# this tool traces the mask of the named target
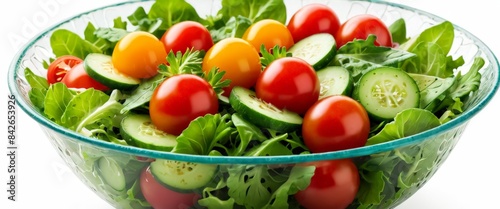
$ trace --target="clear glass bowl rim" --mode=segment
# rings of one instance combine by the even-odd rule
[[[134,4],[140,2],[148,2],[153,0],[138,0],[117,3],[90,10],[64,20],[43,31],[30,40],[14,57],[9,67],[8,76],[8,85],[11,92],[16,98],[17,103],[25,113],[44,127],[77,141],[126,154],[151,158],[165,159],[208,164],[291,164],[327,160],[359,157],[387,151],[414,144],[420,143],[437,135],[442,134],[450,130],[467,122],[484,108],[491,100],[497,91],[500,83],[500,77],[497,72],[497,79],[485,98],[476,105],[453,120],[440,126],[418,134],[388,142],[346,150],[330,152],[301,155],[274,156],[258,157],[228,156],[209,156],[180,154],[146,149],[130,146],[121,145],[84,136],[70,130],[68,130],[48,120],[23,100],[16,81],[18,77],[17,71],[20,70],[20,64],[27,50],[45,35],[64,24],[69,22],[84,15],[108,8],[116,7],[127,4]],[[494,69],[498,71],[500,67],[498,60],[489,47],[475,36],[466,30],[454,24],[455,29],[462,32],[476,44],[482,50]],[[385,4],[390,6],[412,11],[432,18],[437,21],[443,21],[443,18],[427,12],[407,6],[396,3],[376,0],[360,0],[362,1]]]

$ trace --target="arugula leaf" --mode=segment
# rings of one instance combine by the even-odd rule
[[[244,34],[247,29],[251,26],[252,22],[251,20],[246,17],[239,15],[237,16],[233,16],[229,18],[225,24],[226,25],[219,25],[219,23],[212,23],[208,27],[214,43],[216,43],[223,39],[232,37],[233,38],[239,38],[243,37]],[[222,22],[222,16],[219,16],[221,20]]]
[[[229,120],[231,116],[227,114],[223,116],[219,114],[212,115],[208,114],[192,121],[189,125],[177,138],[177,144],[172,150],[173,153],[204,155],[219,154],[212,152],[214,148],[225,143],[229,139],[230,135],[234,130],[232,126],[232,122]]]
[[[27,81],[31,88],[47,89],[49,88],[49,84],[46,78],[36,75],[31,69],[27,68],[26,67],[24,73]]]
[[[112,43],[112,48],[120,40],[129,33],[129,32],[123,29],[117,28],[98,28],[94,33],[96,37],[106,40]]]
[[[484,59],[480,57],[476,57],[471,67],[467,72],[466,74],[462,76],[461,72],[458,72],[458,73],[455,77],[457,81],[454,83],[457,85],[454,85],[452,90],[451,91],[450,97],[453,99],[458,98],[462,98],[466,96],[471,92],[478,90],[481,82],[481,77],[482,77],[479,71],[484,65],[485,63]]]
[[[414,57],[415,54],[405,51],[387,47],[376,46],[374,43],[377,37],[373,35],[369,35],[366,40],[355,40],[346,44],[339,49],[334,59],[334,64],[346,68],[351,72],[353,79],[356,83],[362,75],[371,70],[382,66],[399,67],[407,60]]]
[[[201,206],[208,208],[227,209],[233,209],[235,203],[233,198],[229,197],[227,197],[227,184],[225,178],[221,178],[221,180],[214,187],[210,186],[206,186],[203,190],[202,192],[203,196],[202,198],[198,200],[198,204]]]
[[[84,59],[88,53],[103,53],[102,49],[90,42],[81,38],[80,36],[75,33],[65,29],[59,29],[54,31],[50,38],[50,44],[52,49],[55,56],[58,57],[65,55],[72,55]]]
[[[113,20],[114,25],[113,23],[113,28],[127,30],[127,22],[122,20],[122,18],[120,17],[118,17]]]
[[[228,193],[230,197],[234,198],[235,202],[240,205],[243,205],[247,208],[258,209],[265,208],[272,196],[274,191],[275,191],[288,179],[288,175],[291,169],[288,167],[279,171],[270,169],[266,166],[259,165],[255,166],[248,165],[250,166],[238,166],[228,169],[229,176],[227,178]]]
[[[277,208],[275,209],[284,208],[289,208],[289,201],[288,197],[297,193],[298,191],[303,190],[309,186],[311,179],[314,174],[315,168],[314,166],[293,166],[288,177],[287,181],[282,184],[271,196],[266,208]]]
[[[374,136],[370,137],[367,141],[366,145],[372,145],[376,144],[390,141],[413,135],[430,129],[441,125],[439,120],[432,112],[425,110],[417,108],[411,108],[402,111],[396,115],[394,121],[387,124],[385,126],[379,133]]]
[[[135,109],[142,106],[146,104],[150,101],[155,89],[164,81],[166,77],[165,76],[161,74],[157,74],[157,75],[141,82],[139,86],[131,92],[130,96],[126,98],[123,104],[124,106],[121,112],[123,114],[133,109]]]
[[[293,55],[289,52],[287,52],[287,50],[285,46],[281,47],[281,48],[277,45],[272,48],[270,53],[265,47],[265,45],[261,45],[260,51],[261,55],[261,63],[263,67],[265,67],[269,65],[272,62],[277,59],[285,57],[290,57]]]
[[[241,15],[250,19],[252,23],[265,19],[273,19],[278,21],[282,23],[286,23],[287,16],[286,15],[286,8],[285,4],[283,0],[271,0],[267,1],[255,0],[222,0],[222,7],[219,11],[218,14],[222,15],[224,21],[227,22],[231,17]]]
[[[258,127],[241,117],[238,113],[233,113],[231,119],[233,124],[236,128],[238,134],[235,140],[231,146],[233,148],[229,154],[232,156],[240,156],[244,154],[248,147],[251,141],[256,140],[260,142],[267,140],[267,138]]]

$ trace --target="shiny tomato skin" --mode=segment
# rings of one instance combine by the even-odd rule
[[[149,33],[141,31],[136,31],[128,34],[119,41],[117,43],[112,54],[112,62],[117,71],[134,78],[149,78],[155,76],[158,72],[158,66],[161,64],[166,62],[166,56],[167,54],[163,45],[155,36]]]
[[[349,159],[342,159],[340,160],[333,160],[317,162],[318,163],[311,163],[316,166],[316,168],[310,184],[307,188],[295,194],[295,197],[299,203],[301,205],[308,209],[345,209],[353,202],[359,189],[360,179],[358,170],[355,164]]]
[[[49,66],[47,70],[47,80],[49,84],[53,84],[61,81],[69,70],[76,65],[81,63],[84,61],[83,60],[75,56],[69,55],[65,55],[59,57],[52,62]]]
[[[179,23],[175,24],[166,31],[160,40],[163,44],[167,53],[173,52],[176,53],[180,51],[182,53],[188,49],[208,51],[214,44],[210,33],[207,28],[200,23],[193,21],[184,21]]]
[[[83,62],[76,65],[68,71],[64,77],[61,81],[63,83],[69,88],[82,88],[86,89],[93,88],[97,90],[106,91],[110,89],[106,86],[100,83],[92,78],[86,73]]]
[[[302,128],[302,132],[305,145],[314,153],[334,151],[360,147],[365,145],[370,131],[370,124],[368,114],[362,105],[355,100],[349,97],[341,95],[336,95],[321,99],[314,104],[307,112],[304,117]]]
[[[265,19],[257,22],[251,25],[245,32],[242,38],[247,41],[254,46],[256,50],[260,52],[261,47],[263,44],[268,51],[277,45],[281,47],[291,48],[294,43],[293,38],[290,32],[286,26],[280,22],[275,20],[269,19]]]
[[[196,75],[188,74],[179,74],[171,77],[162,82],[156,89],[151,97],[149,110],[151,119],[154,125],[161,130],[169,134],[178,135],[188,126],[191,121],[200,116],[203,116],[207,114],[216,114],[218,111],[218,98],[215,92],[209,83]]]
[[[143,195],[147,202],[151,204],[152,207],[156,209],[168,209],[189,208],[193,206],[195,202],[199,199],[199,195],[195,193],[180,193],[169,189],[165,187],[155,180],[155,179],[148,168],[144,169],[143,170],[140,176],[140,185],[141,191]]]
[[[254,86],[261,72],[261,66],[259,54],[251,44],[244,40],[239,38],[227,38],[215,44],[206,54],[203,60],[202,67],[203,71],[207,73],[216,66],[222,71],[226,71],[223,77],[223,80],[228,79],[231,81],[230,85],[222,90],[224,90],[223,96],[228,96],[234,86],[240,86],[246,88],[250,88]]]
[[[312,66],[302,59],[293,57],[284,57],[276,60],[269,64],[259,77],[256,84],[255,89],[257,97],[281,109],[286,109],[302,115],[319,99],[320,84],[319,80]]]
[[[338,48],[355,39],[360,39],[364,40],[371,34],[376,35],[375,45],[379,46],[392,47],[393,45],[392,36],[388,28],[378,17],[368,14],[361,14],[350,18],[345,22],[341,25],[335,36],[335,40],[337,41],[337,46]]]
[[[334,36],[337,32],[340,26],[340,22],[337,14],[327,5],[316,3],[306,5],[293,14],[287,26],[287,27],[292,35],[295,43],[309,36],[320,33],[328,33]]]

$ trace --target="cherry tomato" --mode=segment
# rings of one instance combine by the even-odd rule
[[[305,145],[313,152],[326,152],[354,148],[364,146],[367,140],[370,129],[370,124],[367,112],[360,103],[349,97],[341,95],[337,95],[324,98],[315,103],[305,114],[302,128],[302,132]]]
[[[112,62],[117,71],[129,76],[136,78],[149,78],[155,76],[158,72],[158,65],[166,62],[166,52],[162,43],[153,35],[149,33],[140,31],[136,31],[128,34],[119,41],[118,42],[115,47],[112,56]]]
[[[87,89],[92,88],[103,91],[109,90],[109,88],[90,77],[86,72],[84,68],[84,65],[85,64],[81,63],[76,65],[68,71],[64,77],[61,81],[63,83],[69,88],[83,88]]]
[[[223,79],[229,79],[231,82],[229,86],[223,89],[224,91],[223,95],[228,96],[234,86],[239,86],[247,88],[250,88],[254,86],[261,72],[260,56],[253,46],[243,39],[237,38],[227,38],[215,44],[206,54],[203,60],[202,67],[204,72],[208,73],[212,68],[216,67],[225,72]]]
[[[75,56],[69,55],[65,55],[58,58],[51,63],[48,68],[47,73],[47,80],[49,84],[53,84],[61,81],[69,70],[76,65],[83,62],[83,60]]]
[[[167,53],[171,51],[175,52],[175,53],[179,51],[183,53],[187,49],[202,50],[207,51],[214,45],[212,38],[208,29],[201,24],[197,22],[193,21],[184,21],[174,25],[167,30],[164,34],[160,40],[163,44]]]
[[[387,26],[377,17],[372,15],[366,14],[362,14],[353,17],[349,19],[341,25],[335,37],[337,43],[337,47],[341,47],[348,42],[356,39],[360,39],[364,40],[371,34],[376,35],[375,45],[380,46],[392,47],[393,45],[392,36]]]
[[[329,7],[322,4],[314,3],[305,6],[298,10],[291,18],[287,26],[287,27],[292,35],[295,42],[297,42],[309,36],[319,33],[328,33],[334,36],[337,32],[340,26],[340,22],[338,17],[334,11]]]
[[[150,102],[150,109],[149,109],[151,120],[156,127],[165,132],[175,135],[179,135],[188,126],[191,121],[200,116],[203,116],[207,114],[216,114],[218,111],[218,98],[215,92],[209,83],[196,75],[188,74],[180,74],[169,78],[162,82],[153,93]]]
[[[316,168],[310,184],[306,189],[295,194],[295,197],[299,203],[301,205],[308,209],[343,209],[353,202],[359,189],[360,179],[357,167],[355,165],[350,159],[338,160],[322,161],[314,164]]]
[[[158,209],[168,209],[189,208],[193,206],[195,202],[199,199],[199,195],[195,193],[180,193],[169,189],[165,187],[156,181],[150,171],[148,166],[145,170],[144,168],[140,176],[140,185],[141,191],[145,199],[150,203],[153,208]]]
[[[245,32],[242,38],[247,41],[254,46],[257,51],[260,52],[260,47],[264,44],[266,49],[269,50],[277,45],[281,47],[291,48],[294,43],[293,38],[290,32],[286,26],[280,22],[275,20],[269,19],[265,19],[257,22],[250,26]]]
[[[255,89],[257,97],[281,109],[287,109],[303,115],[319,98],[320,84],[319,80],[312,66],[302,59],[293,57],[284,57],[276,60],[269,64],[259,77]]]

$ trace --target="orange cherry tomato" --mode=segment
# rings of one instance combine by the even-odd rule
[[[259,53],[262,45],[266,45],[265,46],[268,51],[277,45],[281,47],[291,48],[294,43],[293,37],[288,29],[285,25],[278,21],[269,19],[265,19],[257,22],[252,25],[247,29],[242,38],[252,44]]]
[[[250,88],[254,86],[261,72],[260,55],[251,44],[244,40],[239,38],[227,38],[214,45],[206,54],[203,60],[202,68],[205,73],[216,67],[225,72],[223,79],[229,79],[231,82],[229,86],[223,89],[224,91],[223,95],[228,96],[234,86],[239,86],[247,88]]]
[[[161,41],[153,35],[149,33],[140,31],[136,31],[128,34],[117,43],[112,54],[112,61],[115,68],[122,73],[135,78],[149,78],[155,76],[158,72],[158,65],[165,63],[167,54]]]

